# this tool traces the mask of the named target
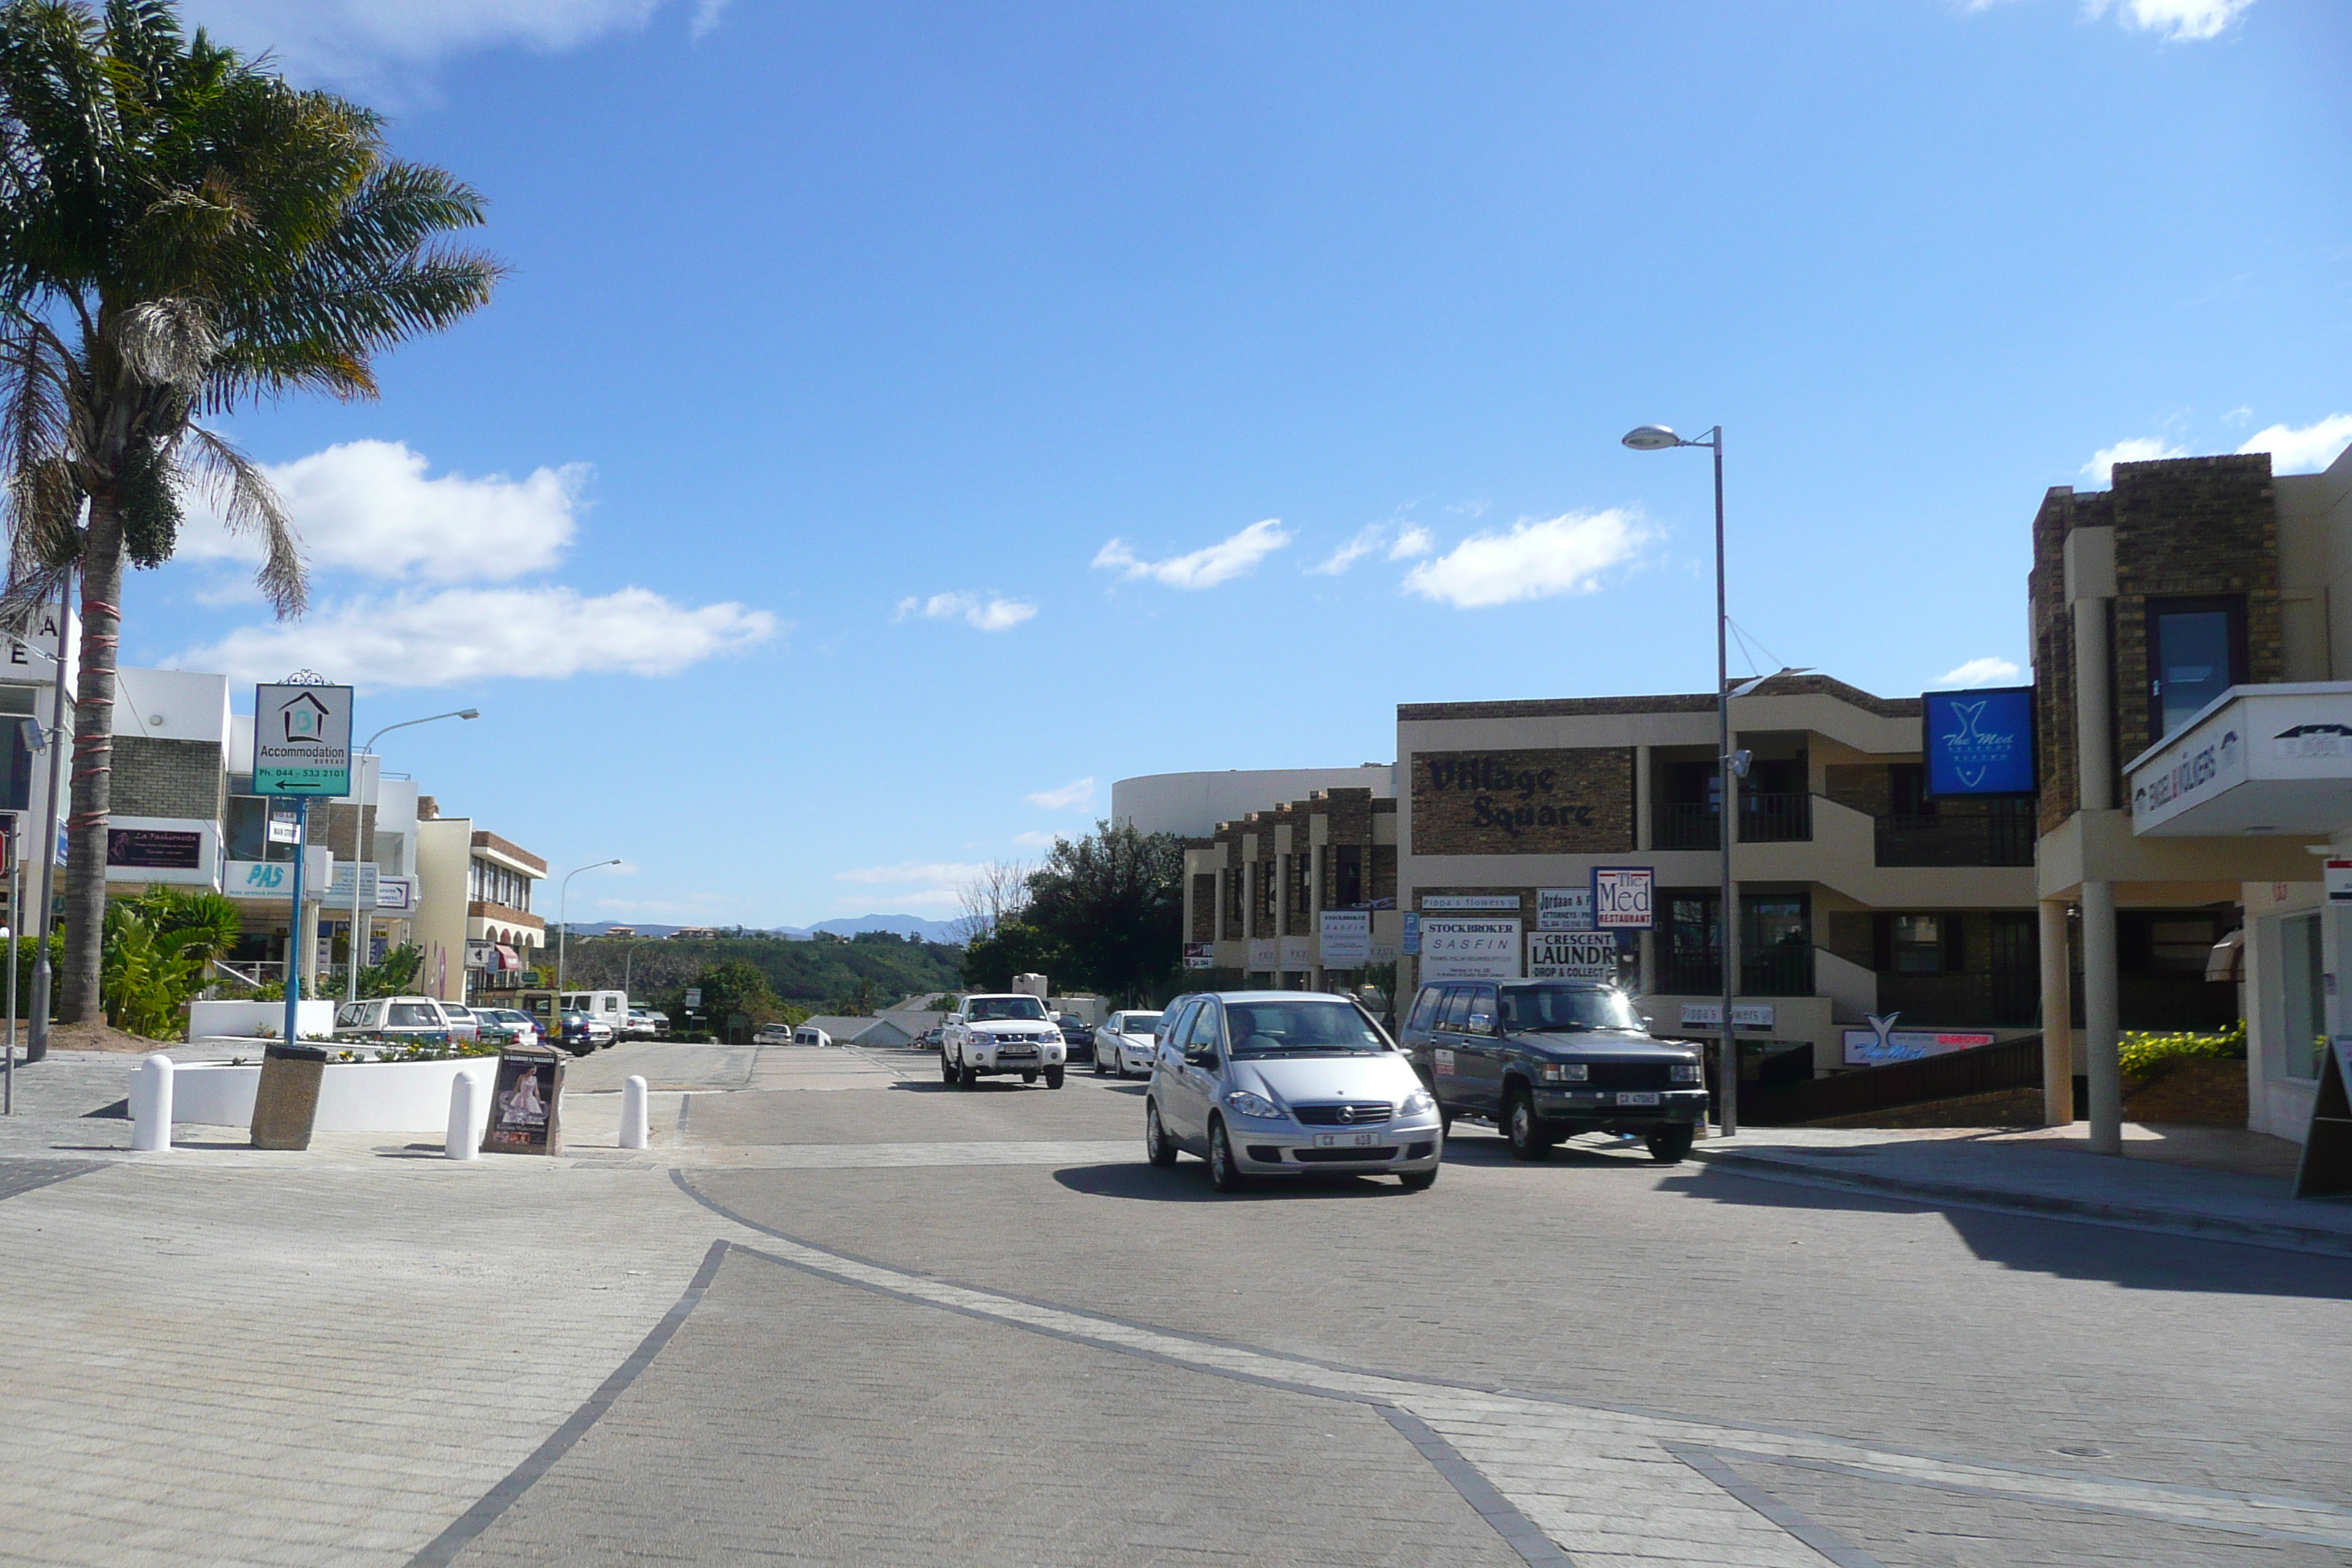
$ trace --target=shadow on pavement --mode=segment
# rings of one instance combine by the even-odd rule
[[[1658,1184],[1661,1191],[1726,1205],[1835,1212],[1940,1215],[1979,1258],[2008,1268],[2065,1279],[2103,1281],[2135,1289],[2352,1300],[2352,1260],[2242,1243],[2135,1230],[2108,1225],[2010,1214],[1912,1197],[1844,1192],[1767,1179],[1715,1167],[1683,1167]]]
[[[939,1079],[902,1079],[885,1086],[894,1091],[926,1093],[1009,1093],[1031,1091],[1049,1092],[1042,1082],[1034,1085],[1023,1083],[1016,1079],[999,1079],[982,1078],[968,1089]]]
[[[1209,1184],[1206,1166],[1187,1158],[1172,1168],[1162,1169],[1143,1163],[1070,1167],[1055,1171],[1055,1180],[1067,1189],[1083,1194],[1164,1203],[1243,1203],[1265,1199],[1299,1198],[1340,1199],[1405,1195],[1405,1189],[1392,1180],[1360,1176],[1262,1177],[1239,1194],[1220,1194]]]

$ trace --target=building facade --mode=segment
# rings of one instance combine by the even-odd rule
[[[2053,1092],[2076,1062],[2090,1083],[2094,1144],[2115,1148],[2121,1112],[2116,1037],[2126,1028],[2209,1028],[2247,1019],[2250,1126],[2285,1138],[2304,1137],[2326,1037],[2346,1031],[2334,981],[2343,968],[2345,915],[2326,898],[2325,859],[2352,856],[2352,452],[2318,475],[2273,476],[2266,454],[2116,464],[2108,491],[2049,490],[2034,520],[2030,601],[2036,664],[2036,721],[2042,762],[2036,886]]]
[[[1399,852],[1397,801],[1362,786],[1314,791],[1306,797],[1213,825],[1211,834],[1186,841],[1185,966],[1202,987],[1234,986],[1320,990],[1362,984],[1367,969],[1400,957],[1402,926],[1397,896]]]
[[[1737,975],[1735,1009],[1743,1083],[1763,1086],[1883,1060],[1889,1037],[1870,1021],[1896,1014],[1895,1029],[1930,1033],[1941,1049],[2032,1032],[2038,1001],[2031,802],[1936,800],[1926,792],[1921,701],[1878,698],[1822,676],[1777,677],[1733,703],[1734,746],[1753,755],[1736,803]],[[1504,974],[1526,974],[1530,942],[1547,929],[1590,927],[1596,869],[1643,872],[1654,892],[1651,928],[1617,936],[1617,972],[1663,1035],[1719,1036],[1723,965],[1717,699],[1695,695],[1403,705],[1398,716],[1400,904],[1415,918],[1418,952],[1403,958],[1400,995],[1475,944]]]
[[[1113,783],[1111,820],[1146,834],[1169,833],[1186,838],[1208,838],[1220,830],[1221,825],[1284,801],[1303,800],[1314,792],[1361,789],[1377,798],[1393,798],[1393,768],[1388,763],[1366,763],[1358,767],[1206,771],[1136,776]]]
[[[441,816],[436,802],[426,796],[420,804],[419,837],[425,889],[417,929],[424,957],[422,983],[428,993],[443,999],[465,1002],[494,1001],[498,994],[521,989],[546,944],[546,921],[531,910],[534,885],[548,874],[544,859],[493,833],[476,827],[473,818]]]

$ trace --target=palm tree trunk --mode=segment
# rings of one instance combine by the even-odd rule
[[[111,747],[119,654],[123,557],[122,530],[110,498],[92,495],[82,564],[82,618],[70,787],[65,962],[60,974],[59,1021],[73,1024],[99,1016],[102,1005],[101,983],[103,922],[107,894],[107,827],[111,801]]]

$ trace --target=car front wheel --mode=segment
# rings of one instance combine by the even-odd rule
[[[1045,1068],[1044,1075],[1045,1087],[1051,1090],[1058,1090],[1064,1086],[1066,1076],[1066,1068],[1058,1067]]]
[[[1178,1147],[1166,1132],[1155,1103],[1147,1101],[1146,1151],[1149,1163],[1155,1167],[1166,1168],[1177,1163]]]
[[[1423,1172],[1401,1173],[1399,1178],[1404,1191],[1415,1193],[1425,1191],[1433,1186],[1438,1173],[1436,1167]]]
[[[1655,1129],[1647,1135],[1646,1143],[1653,1159],[1661,1163],[1675,1163],[1684,1159],[1692,1148],[1695,1138],[1695,1127],[1685,1124]]]
[[[1094,1055],[1092,1065],[1094,1076],[1098,1078],[1106,1075],[1106,1065],[1101,1052],[1098,1048]]]
[[[1548,1131],[1536,1113],[1531,1095],[1523,1088],[1512,1090],[1504,1110],[1505,1133],[1514,1157],[1526,1161],[1539,1161],[1547,1158],[1557,1140]]]
[[[1232,1150],[1226,1129],[1220,1118],[1211,1122],[1209,1142],[1209,1163],[1211,1184],[1216,1191],[1225,1194],[1238,1193],[1246,1186],[1246,1178],[1240,1169]]]
[[[943,1047],[940,1054],[941,1074],[943,1082],[952,1085],[958,1081],[958,1075],[954,1062],[949,1052]]]

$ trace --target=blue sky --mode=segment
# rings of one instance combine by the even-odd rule
[[[226,542],[195,525],[182,561],[129,587],[125,660],[273,676],[301,663],[362,684],[362,727],[475,703],[484,719],[401,732],[386,751],[445,802],[568,867],[618,855],[627,868],[574,883],[573,918],[791,924],[875,910],[947,915],[969,868],[1085,828],[1119,775],[1390,759],[1398,701],[1705,689],[1712,676],[1706,454],[1626,452],[1616,437],[1637,422],[1727,427],[1732,612],[1768,664],[1810,665],[1888,695],[2025,662],[2026,524],[2048,485],[2098,486],[2100,455],[2231,451],[2255,439],[2309,468],[2352,436],[2352,14],[2337,0],[1815,0],[1803,5],[808,5],[710,0],[191,0],[187,15],[392,113],[397,151],[451,168],[489,198],[487,245],[514,268],[488,310],[387,361],[379,403],[292,402],[240,414],[231,433],[277,468],[313,552],[317,605],[305,622],[274,627]]]

